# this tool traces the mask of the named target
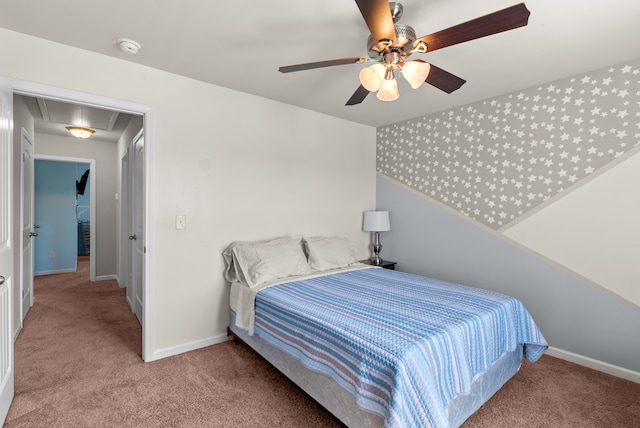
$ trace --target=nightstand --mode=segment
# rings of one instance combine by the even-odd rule
[[[379,266],[385,269],[394,270],[395,270],[395,268],[396,262],[389,261],[383,260],[382,264],[380,265]],[[365,264],[372,265],[372,263],[370,259],[365,259],[367,260],[361,260],[360,262]]]

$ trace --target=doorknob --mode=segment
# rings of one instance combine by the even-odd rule
[[[36,232],[30,232],[29,235],[29,237],[34,237],[38,236],[38,233]]]
[[[0,275],[0,285],[2,285],[5,281],[5,277]]]
[[[136,240],[137,238],[135,234],[130,236],[129,235],[129,240]]]

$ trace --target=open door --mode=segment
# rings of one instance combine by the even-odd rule
[[[37,233],[38,226],[33,224],[34,214],[34,149],[32,139],[23,127],[21,134],[22,163],[21,190],[22,214],[22,291],[22,321],[24,321],[26,315],[33,303],[33,283],[34,279],[33,246],[33,241]]]
[[[129,239],[133,241],[132,256],[132,278],[134,294],[133,310],[144,329],[143,316],[143,294],[145,253],[144,236],[144,220],[145,216],[144,209],[145,205],[144,184],[144,138],[141,131],[134,140],[133,149],[133,172],[132,195],[132,202],[133,216],[132,220],[133,232]]]
[[[12,143],[13,121],[12,109],[13,105],[13,94],[3,76],[0,73],[0,426],[4,423],[14,395],[14,363],[12,325],[12,302],[13,262],[12,227]]]
[[[118,281],[120,287],[128,287],[129,283],[129,270],[130,260],[128,235],[129,225],[129,180],[129,157],[126,150],[121,159],[121,169],[120,192],[119,198],[120,206],[120,235],[118,244],[119,248]],[[131,308],[134,308],[130,298],[126,297]]]

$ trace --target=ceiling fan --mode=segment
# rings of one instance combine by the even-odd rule
[[[421,54],[527,25],[530,12],[523,3],[518,4],[468,21],[417,39],[415,30],[408,25],[397,23],[403,12],[402,4],[385,0],[355,0],[371,33],[367,41],[368,57],[353,57],[314,62],[280,67],[278,71],[285,73],[339,65],[372,62],[376,63],[360,71],[360,85],[345,105],[355,105],[361,103],[370,92],[377,92],[377,98],[386,101],[393,101],[399,97],[394,71],[398,69],[414,89],[425,82],[445,92],[450,93],[460,88],[466,81],[434,65],[419,59],[406,61],[411,54]]]

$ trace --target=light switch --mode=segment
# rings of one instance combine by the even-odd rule
[[[186,215],[176,215],[175,218],[175,228],[178,230],[182,230],[186,229]]]

